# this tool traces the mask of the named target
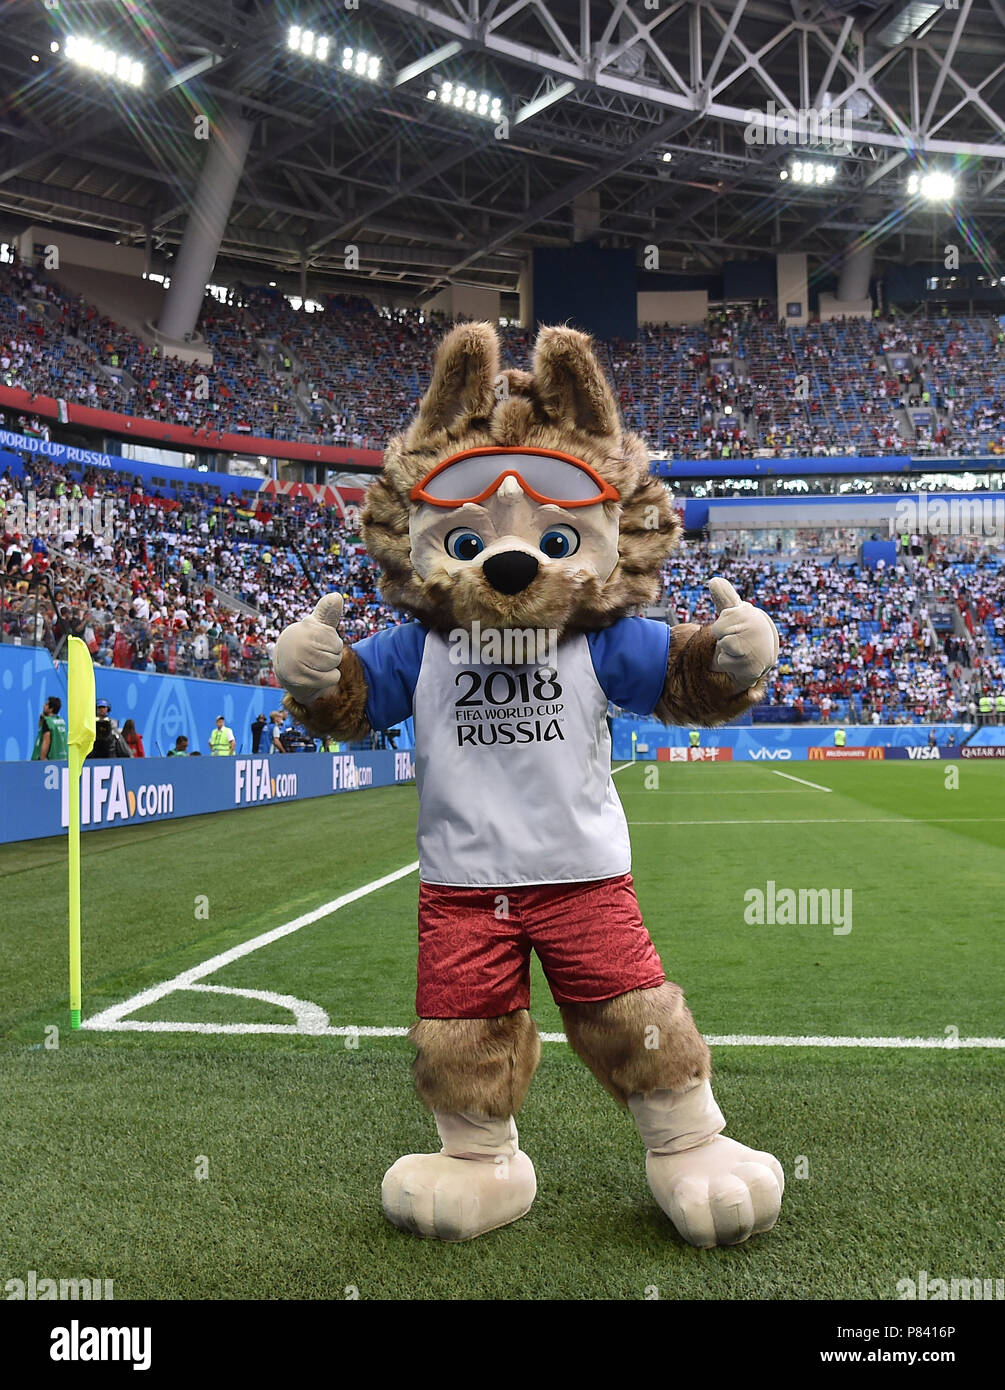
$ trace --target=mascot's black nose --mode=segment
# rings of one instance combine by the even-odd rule
[[[535,577],[539,568],[537,559],[525,551],[513,551],[496,554],[485,560],[482,567],[488,581],[496,591],[509,595],[516,594],[528,587]]]

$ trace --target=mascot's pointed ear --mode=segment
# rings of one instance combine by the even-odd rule
[[[444,339],[438,349],[430,386],[421,403],[418,416],[407,433],[406,448],[417,449],[428,446],[441,431],[448,431],[455,435],[464,433],[473,420],[490,417],[496,402],[495,385],[499,372],[499,346],[495,330],[490,323],[467,323],[456,326]]]
[[[540,408],[548,420],[561,428],[572,428],[597,436],[621,435],[621,425],[615,400],[587,335],[567,327],[547,327],[540,330],[535,347],[533,367]]]

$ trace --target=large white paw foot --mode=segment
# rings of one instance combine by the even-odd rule
[[[770,1230],[778,1217],[784,1186],[784,1175],[780,1163],[770,1154],[754,1150],[721,1135],[693,1149],[674,1154],[647,1153],[647,1178],[654,1197],[684,1240],[700,1248],[743,1243],[751,1236]]]
[[[519,1219],[530,1209],[536,1194],[536,1177],[532,1161],[520,1150],[514,1156],[493,1161],[456,1158],[446,1154],[413,1154],[398,1159],[386,1173],[382,1185],[382,1202],[385,1215],[395,1226],[423,1237],[431,1237],[446,1241],[465,1241]]]

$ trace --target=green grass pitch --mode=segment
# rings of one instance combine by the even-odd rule
[[[198,979],[215,989],[175,990],[127,1015],[140,1022],[201,1024],[210,1031],[69,1031],[67,1003],[65,842],[47,840],[0,848],[0,1088],[3,1094],[1,1281],[28,1276],[113,1278],[116,1298],[336,1298],[445,1299],[713,1299],[894,1299],[900,1277],[1001,1277],[1002,1049],[736,1045],[744,1037],[1001,1039],[1005,1034],[1005,769],[993,765],[792,763],[786,766],[642,764],[621,769],[616,779],[632,828],[635,882],[645,917],[669,975],[682,984],[703,1033],[732,1041],[713,1047],[716,1092],[733,1136],[776,1153],[787,1171],[787,1195],[776,1231],[735,1249],[698,1252],[683,1244],[649,1197],[638,1135],[563,1042],[549,1041],[518,1125],[539,1173],[539,1199],[518,1224],[459,1247],[417,1240],[388,1226],[379,1209],[380,1176],[400,1153],[435,1148],[435,1129],[412,1090],[408,1040],[394,1036],[212,1031],[218,1025],[291,1025],[291,1009],[259,994],[289,996],[323,1010],[333,1028],[405,1028],[413,1017],[417,875],[411,873]],[[415,789],[398,786],[303,803],[92,833],[83,837],[83,955],[85,1020],[414,861]],[[767,886],[852,891],[851,929],[746,922],[746,894]],[[561,1019],[535,966],[533,1011],[542,1032],[560,1032]]]

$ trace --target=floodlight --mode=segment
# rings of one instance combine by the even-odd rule
[[[500,119],[502,112],[502,103],[500,98],[491,96],[488,92],[445,80],[440,84],[438,92],[432,88],[427,94],[428,99],[434,99],[438,96],[441,102],[454,108],[484,118],[494,120]]]
[[[787,170],[780,171],[780,178],[784,179],[790,176],[794,182],[808,185],[823,186],[832,182],[836,176],[838,166],[817,161],[803,160],[793,160]]]
[[[956,182],[953,174],[943,171],[931,171],[923,173],[914,172],[910,175],[907,182],[907,192],[911,195],[920,195],[924,200],[935,202],[941,201],[946,202],[951,201],[956,191]]]
[[[357,76],[375,80],[379,77],[381,63],[381,59],[362,50],[356,50],[350,47],[345,47],[342,53],[341,66],[344,71],[353,73]]]
[[[288,31],[287,38],[287,46],[290,51],[315,60],[319,62],[327,62],[331,41],[329,37],[317,34],[312,30],[299,25],[291,25]]]
[[[91,71],[137,87],[142,85],[145,73],[143,64],[118,53],[93,40],[76,35],[68,35],[65,40],[64,49],[67,58],[76,65]],[[58,51],[59,44],[51,45],[50,51]]]

